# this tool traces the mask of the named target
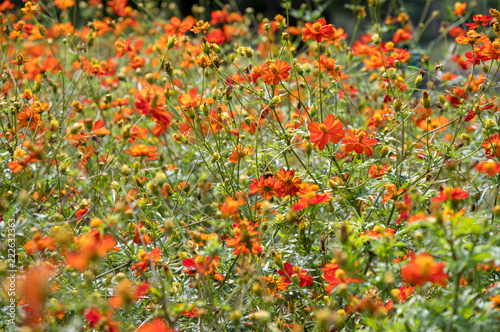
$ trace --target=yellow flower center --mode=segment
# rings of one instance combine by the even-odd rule
[[[361,142],[362,142],[364,138],[366,135],[366,133],[364,132],[360,132],[358,135],[358,141]]]
[[[340,280],[343,281],[345,280],[345,274],[344,270],[340,269],[337,269],[335,273],[335,277]]]
[[[279,73],[279,71],[277,67],[275,66],[277,65],[271,64],[269,65],[269,69],[273,74],[278,75]]]

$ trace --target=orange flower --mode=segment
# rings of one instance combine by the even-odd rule
[[[74,6],[74,0],[54,0],[54,5],[58,7],[58,8],[62,10],[70,8]]]
[[[24,8],[21,9],[21,12],[25,15],[29,15],[35,13],[38,9],[39,4],[33,4],[32,1],[27,1],[25,4]]]
[[[500,173],[500,163],[492,160],[486,160],[488,161],[483,161],[475,167],[478,172],[485,173],[489,175],[487,176],[493,176],[499,173]]]
[[[289,72],[291,68],[289,64],[285,61],[278,60],[274,63],[270,60],[266,65],[262,67],[262,80],[267,84],[271,84],[278,85],[280,81],[286,80],[289,76]]]
[[[148,159],[152,160],[156,160],[159,153],[156,152],[157,148],[156,146],[148,146],[141,144],[137,144],[139,145],[134,145],[130,147],[130,150],[126,150],[125,153],[132,155],[130,156],[139,157],[148,157]]]
[[[434,130],[437,132],[446,130],[446,127],[442,127],[448,123],[449,123],[449,121],[446,117],[442,116],[440,116],[435,118],[423,119],[417,122],[418,126],[423,130]],[[440,127],[441,127],[443,128],[438,129],[436,129]]]
[[[208,22],[204,22],[203,20],[200,20],[196,22],[196,24],[189,30],[196,34],[201,33],[206,33],[210,25]]]
[[[242,220],[237,224],[233,225],[233,238],[224,240],[228,243],[225,245],[229,247],[234,246],[234,254],[241,257],[241,254],[249,255],[251,252],[256,255],[262,252],[262,247],[257,237],[260,233],[254,230],[255,226],[251,225],[247,220]]]
[[[312,205],[316,205],[321,204],[327,202],[331,200],[331,194],[329,193],[323,194],[319,194],[316,192],[319,188],[315,185],[311,185],[307,183],[302,183],[300,192],[301,196],[298,202],[292,206],[294,211],[299,211],[304,209]]]
[[[38,251],[44,251],[45,249],[56,250],[55,244],[55,240],[52,238],[47,236],[43,237],[40,233],[36,232],[38,233],[33,234],[33,240],[31,240],[27,241],[25,245],[23,246],[26,250],[26,254],[29,255]]]
[[[249,188],[250,190],[250,194],[254,194],[258,192],[261,194],[262,198],[266,200],[270,200],[274,196],[280,197],[282,194],[282,190],[279,183],[275,179],[267,176],[263,176],[258,180],[254,178],[252,183]]]
[[[159,318],[155,318],[152,323],[149,323],[143,324],[138,328],[137,332],[174,332],[175,330],[170,329],[168,324],[164,321]]]
[[[179,102],[183,108],[190,106],[194,108],[198,107],[202,98],[202,96],[197,96],[198,88],[194,89],[194,88],[190,90],[189,94],[186,93],[179,97]]]
[[[9,0],[4,0],[0,5],[0,12],[6,11],[11,9],[15,8],[15,4],[14,4]]]
[[[398,289],[395,289],[391,290],[391,295],[395,297],[398,297],[398,301],[401,303],[406,301],[408,297],[412,294],[416,287],[406,286],[402,286]],[[385,305],[386,310],[389,310],[393,308],[393,303],[392,299],[389,299],[389,300],[386,306]]]
[[[242,147],[240,144],[236,145],[233,152],[230,156],[228,160],[233,163],[238,163],[240,159],[244,158],[245,156],[252,155],[254,152],[253,148],[246,147]]]
[[[191,29],[191,27],[195,24],[194,20],[195,19],[190,16],[183,21],[182,21],[178,18],[174,16],[170,19],[170,23],[165,25],[164,28],[167,36],[170,36],[174,34],[180,36],[178,35],[182,35],[186,32]]]
[[[263,276],[264,282],[266,285],[267,289],[267,293],[270,295],[276,295],[279,290],[284,291],[282,290],[286,290],[289,284],[285,282],[282,276],[270,275],[267,277]]]
[[[374,178],[378,178],[384,176],[388,168],[388,165],[370,165],[369,170],[369,176]]]
[[[467,7],[467,2],[459,3],[461,2],[456,2],[454,5],[454,10],[453,12],[459,17],[460,17],[464,16],[466,7]]]
[[[478,33],[474,30],[469,30],[466,36],[459,36],[455,38],[456,42],[463,45],[467,45],[467,44],[471,45],[475,45],[479,43],[484,43],[488,41],[489,41],[488,37],[484,35],[482,35]]]
[[[15,160],[11,162],[7,163],[10,170],[14,173],[18,173],[22,171],[22,169],[26,167],[30,164],[35,162],[38,161],[38,157],[39,153],[35,151],[30,153],[29,156],[26,151],[20,148],[17,148],[14,153],[13,157]]]
[[[149,292],[150,286],[148,282],[146,281],[138,285],[134,285],[130,280],[126,279],[120,281],[115,290],[116,294],[112,297],[109,303],[112,308],[116,308],[128,305],[132,302],[138,300]]]
[[[326,24],[326,19],[320,18],[314,23],[307,22],[302,30],[302,36],[304,41],[311,39],[315,41],[320,42],[333,38],[335,33],[335,28],[330,24]]]
[[[76,241],[78,248],[75,252],[69,252],[66,261],[68,266],[83,271],[87,266],[90,260],[97,257],[102,257],[115,247],[116,242],[113,236],[108,234],[102,235],[97,229],[93,229],[79,237]]]
[[[25,107],[23,111],[17,114],[18,126],[20,127],[24,127],[29,128],[34,131],[38,126],[40,121],[40,114],[39,114],[35,112],[29,107]]]
[[[225,198],[225,203],[220,205],[219,209],[222,213],[223,218],[224,217],[229,217],[237,213],[240,206],[244,205],[245,201],[244,197],[240,196],[239,196],[237,200],[233,199],[230,195]]]
[[[136,276],[141,276],[148,268],[151,261],[152,266],[156,266],[158,261],[160,260],[162,251],[157,247],[156,247],[148,254],[145,250],[141,249],[138,254],[139,262],[132,266],[131,269],[132,271],[136,270]]]
[[[300,189],[301,182],[303,181],[299,178],[295,177],[295,170],[286,170],[282,168],[282,169],[274,175],[277,180],[277,185],[281,187],[282,191],[282,196],[288,196],[286,195],[295,196]]]
[[[351,129],[347,129],[349,136],[343,139],[343,144],[345,148],[346,152],[350,152],[354,151],[359,154],[365,153],[369,158],[373,152],[372,146],[377,144],[379,142],[375,139],[368,138],[366,130],[358,130],[355,135]]]
[[[385,230],[383,226],[378,225],[373,228],[373,229],[368,231],[367,234],[369,237],[374,238],[380,238],[384,236],[389,237],[393,237],[394,235],[394,229],[390,228],[385,228]],[[360,235],[365,235],[365,233],[361,233]]]
[[[383,203],[387,203],[388,202],[392,199],[397,199],[398,196],[403,193],[406,189],[407,188],[402,188],[398,190],[397,191],[397,186],[394,184],[386,184],[385,187],[387,192],[384,197],[383,199]]]
[[[327,71],[327,74],[331,75],[334,79],[339,79],[342,74],[341,69],[344,67],[340,65],[336,65],[336,63],[335,59],[331,58],[327,58],[325,55],[321,55],[320,57],[319,64],[317,60],[314,65],[318,68],[319,68],[321,64],[321,71]]]
[[[444,263],[435,263],[431,255],[427,253],[423,253],[418,255],[412,254],[410,263],[405,266],[401,269],[401,275],[404,281],[417,285],[422,285],[428,282],[445,287],[449,276],[443,272],[445,266]]]
[[[41,262],[32,266],[25,272],[19,275],[17,281],[17,286],[18,295],[23,301],[25,305],[19,308],[23,308],[26,314],[26,324],[33,327],[40,325],[44,312],[45,302],[46,297],[49,293],[50,289],[48,286],[51,278],[55,272],[55,268],[48,262]]]
[[[310,140],[321,152],[326,145],[330,142],[335,144],[345,137],[345,132],[342,124],[339,120],[335,120],[334,114],[330,114],[325,117],[324,123],[320,124],[317,122],[311,122],[308,126],[311,136]]]
[[[449,187],[444,188],[437,197],[432,198],[431,202],[438,202],[451,201],[455,203],[456,203],[460,200],[469,198],[467,191],[463,191],[460,186],[455,188]]]

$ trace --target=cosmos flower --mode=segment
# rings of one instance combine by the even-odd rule
[[[308,126],[311,136],[310,140],[321,152],[330,141],[335,144],[345,137],[345,132],[342,124],[339,120],[335,120],[334,114],[328,114],[323,123],[311,122]]]

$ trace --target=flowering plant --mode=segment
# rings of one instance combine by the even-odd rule
[[[298,8],[284,0],[281,13],[272,18],[226,5],[219,8],[193,6],[191,14],[183,16],[175,3],[89,0],[26,1],[18,8],[9,0],[0,3],[0,175],[0,232],[7,241],[1,241],[0,293],[3,330],[63,331],[68,330],[113,331],[490,331],[500,324],[500,121],[498,88],[500,48],[500,12],[471,2],[439,2],[442,12],[429,12],[430,0],[418,19],[410,16],[402,6],[371,0],[365,6],[350,4],[355,25],[342,27],[328,17],[328,2],[316,1]],[[423,39],[432,25],[439,26],[433,41]]]

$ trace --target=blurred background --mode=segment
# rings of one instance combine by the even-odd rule
[[[253,8],[257,19],[264,17],[271,19],[276,15],[285,13],[285,1],[275,0],[127,0],[115,0],[115,2],[126,2],[128,6],[136,8],[142,4],[150,8],[155,8],[160,16],[179,15],[185,16],[193,13],[193,8],[200,19],[209,20],[211,11],[220,9],[229,4],[233,8],[238,8],[243,14],[247,8]],[[373,12],[369,5],[367,0],[287,0],[288,8],[292,8],[290,18],[291,25],[295,25],[299,13],[312,13],[308,21],[315,20],[319,17],[324,17],[327,21],[337,27],[342,26],[349,36],[354,31],[357,20],[357,14],[363,6],[367,16],[359,24],[359,31],[366,31],[363,26],[371,24]],[[452,14],[455,0],[378,0],[378,16],[383,20],[389,15],[394,16],[403,11],[409,15],[415,29],[419,22],[423,12],[427,13],[427,19],[433,11],[439,12],[439,19],[431,22],[420,39],[423,42],[434,39],[440,28],[440,21],[452,21],[456,19]],[[465,0],[468,4],[468,8],[475,8],[474,12],[486,14],[490,8],[498,9],[500,5],[500,0],[481,0],[469,1]],[[76,6],[75,14],[77,25],[86,23],[79,19],[79,11],[89,1],[81,1],[75,0]],[[94,3],[100,1],[103,16],[107,16],[105,5],[108,0],[93,0]],[[23,6],[23,0],[10,0],[18,6]],[[46,0],[37,1],[42,4],[50,2]],[[199,10],[204,7],[204,11]]]

